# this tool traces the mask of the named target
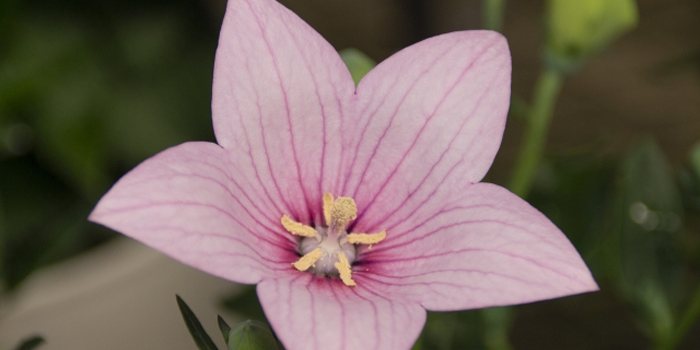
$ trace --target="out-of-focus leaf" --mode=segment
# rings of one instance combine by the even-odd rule
[[[615,174],[614,162],[604,156],[590,156],[566,154],[550,158],[542,167],[536,179],[529,200],[534,206],[540,210],[562,230],[585,258],[594,253],[603,237],[601,233],[605,217],[609,194],[613,190]],[[593,261],[587,261],[590,265]]]
[[[246,318],[262,320],[264,322],[268,322],[257,296],[254,286],[242,286],[242,290],[223,301],[223,306]]]
[[[513,116],[519,121],[524,121],[527,116],[530,112],[530,107],[528,103],[522,98],[518,96],[514,95],[511,98],[511,102],[509,112],[509,116]]]
[[[650,283],[634,292],[645,318],[649,324],[644,326],[647,328],[647,332],[651,333],[657,342],[662,342],[669,338],[672,333],[674,325],[674,316],[670,305],[667,296],[658,284]]]
[[[204,329],[196,316],[184,301],[179,295],[176,295],[177,303],[186,325],[186,326],[199,350],[217,350],[216,346]]]
[[[122,156],[130,167],[163,149],[188,140],[213,140],[210,111],[212,58],[217,41],[188,40],[191,30],[180,16],[173,13],[164,13],[155,15],[138,15],[119,23],[117,48],[125,60],[123,68],[125,72],[118,77],[119,84],[115,84],[106,103],[106,111],[104,119],[107,141],[112,151]]]
[[[36,133],[37,146],[35,151],[43,157],[63,175],[86,194],[96,197],[108,184],[104,172],[105,152],[99,120],[99,106],[106,84],[95,57],[86,44],[87,36],[80,26],[70,21],[53,20],[22,23],[16,31],[18,36],[10,45],[11,49],[7,59],[0,63],[0,75],[4,81],[0,86],[0,106],[0,114],[26,124]]]
[[[16,350],[32,350],[37,348],[41,345],[45,343],[45,341],[43,337],[36,335],[22,341],[15,349]]]
[[[684,52],[681,54],[666,61],[660,63],[650,70],[651,77],[659,79],[662,79],[669,76],[678,75],[687,75],[694,74],[700,79],[700,48],[698,48],[691,52]]]
[[[664,343],[657,348],[660,350],[670,350],[675,349],[696,323],[700,315],[700,284],[694,288],[696,288],[695,293],[691,296],[690,301],[679,320],[675,326],[673,331],[673,335]]]
[[[422,350],[423,348],[423,336],[421,333],[421,335],[417,340],[415,344],[413,345],[412,350]]]
[[[117,34],[118,44],[127,64],[147,74],[157,70],[164,58],[177,54],[176,50],[179,39],[184,36],[182,32],[183,26],[179,17],[171,13],[140,14],[126,19],[118,23]]]
[[[691,148],[689,155],[690,169],[684,168],[679,171],[678,177],[682,192],[684,203],[687,210],[690,210],[696,213],[700,212],[700,141]],[[696,244],[686,244],[686,248],[690,250],[694,249],[700,251],[700,245]],[[692,236],[686,236],[686,238],[692,238]],[[690,215],[691,219],[694,216]]]
[[[0,46],[9,48],[7,56],[0,53],[0,126],[21,123],[28,125],[35,133],[36,146],[34,150],[58,174],[88,198],[95,200],[105,191],[113,180],[108,172],[116,168],[128,168],[163,149],[191,139],[213,139],[210,124],[211,57],[215,47],[215,37],[210,43],[200,37],[193,37],[191,29],[185,30],[182,13],[169,12],[156,16],[125,16],[111,20],[117,28],[115,39],[100,33],[107,33],[95,27],[97,22],[86,23],[57,16],[46,18],[30,16],[15,20],[11,33]]]
[[[427,322],[421,335],[422,341],[421,345],[423,349],[439,350],[464,349],[479,349],[484,348],[482,333],[483,329],[482,319],[478,311],[472,310],[473,311],[450,312],[428,312]]]
[[[700,143],[696,143],[691,150],[690,155],[690,161],[693,168],[697,177],[700,179]]]
[[[511,350],[512,348],[509,339],[509,335],[513,320],[513,307],[494,307],[481,310],[484,324],[484,341],[486,349],[495,350]]]
[[[376,66],[376,62],[357,49],[352,48],[348,48],[340,51],[340,55],[343,60],[347,66],[355,83],[355,85],[359,84],[360,80],[372,69]]]
[[[486,0],[482,2],[482,11],[483,25],[484,29],[492,30],[497,31],[501,31],[505,8],[506,4],[506,0]]]
[[[219,327],[221,331],[224,338],[225,343],[229,344],[228,343],[231,330],[231,328],[219,314],[217,318],[217,319]]]
[[[230,332],[228,343],[228,350],[274,350],[279,349],[278,343],[269,326],[263,322],[251,320],[247,320],[236,325]]]
[[[664,154],[652,140],[646,140],[626,154],[620,166],[616,192],[615,206],[610,218],[610,239],[606,244],[611,261],[617,263],[612,265],[613,275],[625,297],[639,306],[647,317],[647,327],[654,339],[666,339],[670,334],[673,316],[673,308],[677,307],[682,296],[684,267],[680,260],[680,236],[683,220],[682,205],[679,192]]]
[[[14,288],[35,269],[71,255],[101,242],[114,235],[109,230],[87,223],[85,219],[92,207],[91,203],[85,201],[58,178],[44,169],[35,157],[31,155],[0,160],[0,201],[2,205],[0,214],[3,218],[2,243],[4,247],[2,256],[4,269],[2,274],[5,286],[9,289]]]

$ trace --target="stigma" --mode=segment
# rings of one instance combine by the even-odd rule
[[[290,233],[302,237],[299,244],[299,251],[302,256],[298,261],[292,263],[293,267],[302,272],[306,271],[324,276],[339,277],[344,284],[351,287],[356,286],[356,282],[352,278],[352,265],[356,259],[357,251],[356,245],[363,244],[369,245],[368,249],[371,249],[373,244],[381,242],[387,235],[386,231],[372,234],[362,233],[348,233],[347,228],[350,223],[357,218],[357,207],[355,201],[349,197],[340,197],[334,198],[332,194],[326,192],[323,196],[323,213],[325,224],[314,227],[308,226],[293,220],[288,215],[283,215],[281,219],[282,226]]]

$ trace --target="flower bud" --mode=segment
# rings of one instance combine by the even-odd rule
[[[352,48],[348,48],[339,52],[341,57],[348,68],[355,83],[355,85],[359,84],[360,80],[372,69],[376,66],[376,62],[375,62],[370,58],[362,52],[356,49]]]
[[[228,350],[275,350],[279,349],[277,341],[269,327],[265,323],[258,321],[248,320],[238,324],[232,329],[231,329],[227,340]]]
[[[555,59],[569,61],[579,61],[603,49],[613,40],[636,26],[638,20],[637,7],[634,0],[548,0],[547,45],[549,54],[555,56]]]

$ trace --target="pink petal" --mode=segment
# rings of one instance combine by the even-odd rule
[[[376,288],[401,298],[417,300],[428,310],[457,310],[523,303],[597,290],[597,286],[584,262],[564,234],[542,214],[518,197],[505,189],[494,184],[480,183],[468,187],[440,205],[423,206],[416,215],[388,228],[389,234],[386,240],[365,253],[361,258],[363,265],[357,267],[357,281],[369,282]]]
[[[290,262],[296,259],[296,243],[281,227],[279,219],[266,214],[269,210],[254,189],[238,179],[239,175],[229,159],[227,151],[213,143],[191,142],[168,149],[145,161],[119,180],[100,201],[90,216],[91,221],[104,225],[142,242],[182,262],[212,274],[241,283],[257,283],[264,277],[273,275],[280,271],[291,271]]]
[[[418,337],[426,319],[426,312],[418,303],[397,301],[360,286],[351,288],[344,285],[337,279],[330,279],[302,273],[299,277],[263,281],[257,287],[258,295],[267,317],[287,350],[301,350],[410,349]]]
[[[510,55],[506,40],[498,33],[487,31],[468,31],[451,33],[431,38],[407,48],[387,59],[370,72],[359,84],[357,93],[361,117],[353,134],[353,142],[345,147],[352,151],[345,154],[343,164],[348,173],[342,193],[354,197],[360,209],[356,232],[382,228],[376,226],[394,214],[406,215],[430,198],[437,187],[479,181],[489,168],[500,145],[509,104],[511,69]]]
[[[212,107],[214,127],[218,143],[228,150],[249,179],[259,181],[274,209],[275,215],[289,214],[305,223],[321,219],[321,192],[332,191],[337,181],[341,149],[340,137],[344,124],[355,121],[342,119],[354,91],[354,83],[346,67],[332,46],[296,15],[275,1],[269,0],[229,0],[222,28],[215,64]]]

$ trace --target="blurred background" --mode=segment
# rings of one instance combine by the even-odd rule
[[[513,101],[502,148],[486,180],[507,186],[539,208],[567,234],[587,262],[601,288],[601,292],[509,308],[431,314],[416,349],[700,349],[700,109],[700,2],[693,0],[283,0],[285,4],[317,30],[339,50],[354,48],[365,54],[357,59],[371,66],[404,47],[428,37],[455,30],[492,28],[508,37],[513,56]],[[225,0],[61,0],[0,0],[0,349],[12,349],[24,339],[40,334],[46,341],[40,349],[195,349],[175,304],[175,293],[181,294],[217,341],[216,313],[222,314],[231,324],[247,318],[264,319],[252,288],[217,279],[182,265],[85,219],[100,196],[123,174],[160,150],[190,140],[213,140],[210,110],[212,70],[219,29],[225,8]]]

